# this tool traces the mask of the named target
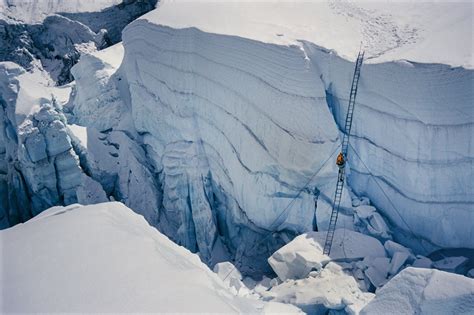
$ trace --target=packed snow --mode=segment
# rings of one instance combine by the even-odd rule
[[[275,303],[266,303],[253,299],[242,298],[230,292],[227,286],[201,262],[198,256],[175,244],[149,225],[144,219],[122,204],[117,202],[85,206],[76,204],[65,207],[53,207],[25,223],[0,232],[0,241],[2,253],[2,297],[0,301],[0,310],[4,313],[20,312],[29,313],[79,312],[83,313],[122,312],[147,312],[162,313],[167,312],[204,313],[264,313],[266,308],[273,312],[299,312],[296,308]]]
[[[224,2],[210,1],[165,0],[160,2],[159,9],[149,13],[143,18],[171,28],[180,29],[195,27],[204,32],[241,37],[281,45],[301,45],[301,41],[307,41],[335,51],[341,56],[354,60],[357,55],[357,48],[361,46],[366,50],[371,63],[376,63],[405,59],[417,62],[432,63],[441,63],[469,68],[474,67],[474,59],[471,52],[473,41],[472,25],[473,21],[472,2],[437,2],[429,3],[381,1],[377,2],[357,1],[239,1],[228,1]]]

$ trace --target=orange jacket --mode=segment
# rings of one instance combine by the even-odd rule
[[[336,163],[336,164],[340,166],[345,164],[344,156],[343,156],[342,152],[337,156]]]

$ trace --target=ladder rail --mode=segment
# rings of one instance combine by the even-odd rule
[[[344,127],[344,131],[341,150],[344,157],[346,159],[349,143],[349,139],[352,126],[352,122],[355,105],[355,101],[357,94],[358,85],[360,77],[360,74],[364,56],[364,52],[360,50],[355,65],[349,98],[349,100]],[[338,176],[338,180],[336,186],[330,219],[324,247],[322,254],[329,255],[331,250],[332,244],[334,237],[337,221],[341,202],[344,183],[344,176],[345,172],[344,167],[339,169]]]

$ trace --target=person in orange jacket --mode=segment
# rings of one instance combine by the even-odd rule
[[[341,151],[337,157],[336,162],[336,163],[339,168],[343,168],[345,165],[345,161],[344,156],[342,152]]]
[[[338,177],[338,181],[344,182],[344,173],[345,161],[343,153],[342,152],[337,156],[336,163],[339,168]]]

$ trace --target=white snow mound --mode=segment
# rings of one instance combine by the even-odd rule
[[[156,230],[148,225],[144,219],[122,204],[114,202],[87,206],[76,205],[50,208],[28,222],[0,232],[0,240],[3,264],[0,279],[2,286],[1,313],[52,313],[56,312],[93,313],[110,312],[114,313],[147,312],[159,313],[170,312],[184,312],[247,313],[263,312],[263,302],[247,300],[231,295],[219,278],[200,261],[198,256],[175,244]],[[278,309],[278,305],[271,306]]]

